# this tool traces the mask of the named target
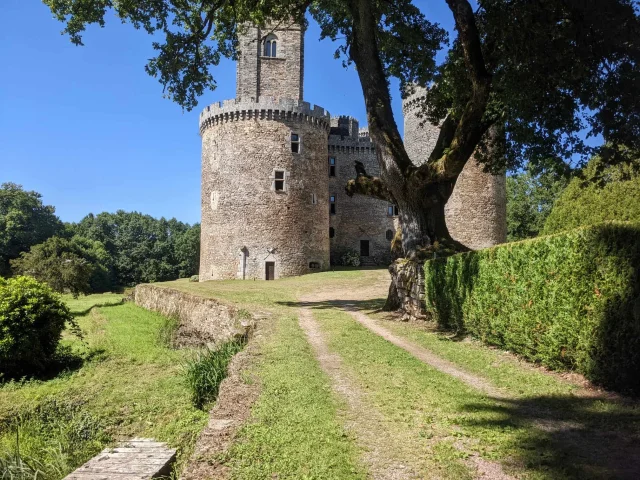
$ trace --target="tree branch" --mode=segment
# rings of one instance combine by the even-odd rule
[[[379,177],[376,177],[364,175],[359,175],[354,179],[349,180],[345,188],[345,191],[349,197],[353,197],[353,195],[358,194],[364,195],[391,202],[396,203],[392,195]]]
[[[376,35],[378,27],[370,0],[348,0],[348,6],[353,18],[352,39],[349,50],[349,55],[356,64],[364,95],[370,136],[378,148],[378,155],[392,159],[402,175],[408,174],[414,167],[407,154],[393,115],[387,80],[379,52]]]
[[[442,154],[438,160],[423,165],[420,169],[419,175],[431,178],[436,177],[443,180],[454,179],[458,176],[479,142],[491,124],[483,121],[484,115],[491,91],[492,75],[487,71],[483,54],[481,41],[475,20],[475,15],[468,0],[446,0],[454,16],[455,22],[472,86],[472,94],[464,109],[455,129],[449,148],[442,150]],[[441,132],[441,137],[450,133]]]

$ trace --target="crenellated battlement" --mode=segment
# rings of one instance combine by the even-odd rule
[[[329,131],[331,116],[324,108],[302,101],[291,99],[276,99],[272,97],[265,96],[257,98],[224,100],[208,106],[201,112],[199,122],[201,135],[208,127],[223,123],[250,120],[255,119],[281,121],[302,121],[310,123]]]
[[[422,107],[427,90],[425,87],[422,87],[415,85],[412,86],[412,93],[405,98],[402,102],[402,109],[404,115],[412,111]]]
[[[340,135],[329,135],[328,144],[329,153],[340,153],[363,154],[370,154],[375,153],[375,147],[369,136],[349,137],[344,137]]]

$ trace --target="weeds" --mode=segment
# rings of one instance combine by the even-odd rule
[[[61,478],[74,469],[77,464],[99,452],[111,439],[104,432],[104,428],[100,420],[86,411],[81,402],[67,402],[53,399],[46,401],[31,409],[22,409],[10,421],[5,423],[4,429],[13,434],[2,436],[0,443],[0,479],[32,480]]]
[[[180,322],[177,317],[173,316],[174,317],[165,317],[163,322],[160,326],[158,333],[158,339],[159,345],[165,347],[170,348],[174,348],[177,334],[177,330],[179,326]]]
[[[186,362],[185,374],[187,384],[191,392],[192,402],[197,408],[202,409],[207,404],[216,399],[218,394],[220,384],[227,375],[228,366],[233,356],[237,353],[242,350],[246,342],[243,340],[233,340],[225,343],[214,349],[209,349],[202,351],[198,351],[194,357]]]

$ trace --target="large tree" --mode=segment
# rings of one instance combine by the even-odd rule
[[[25,191],[22,186],[14,183],[3,183],[0,187],[0,276],[9,274],[9,261],[16,258],[23,252],[28,251],[31,246],[38,244],[59,232],[63,229],[63,224],[55,214],[55,207],[43,204],[40,194],[34,191]]]
[[[640,26],[637,0],[483,0],[473,5],[467,0],[438,0],[447,4],[455,21],[456,37],[450,42],[446,31],[428,19],[410,0],[44,0],[58,19],[67,23],[65,31],[77,45],[87,24],[104,24],[105,14],[112,8],[121,19],[154,34],[157,56],[149,61],[145,69],[160,80],[167,96],[189,110],[197,104],[197,97],[216,84],[211,72],[222,56],[237,57],[238,33],[246,23],[284,22],[303,18],[307,11],[319,23],[323,36],[339,41],[338,55],[355,64],[363,89],[370,134],[377,147],[381,178],[360,175],[346,186],[350,194],[362,193],[392,200],[399,206],[404,254],[411,257],[436,239],[451,240],[444,219],[444,206],[462,169],[474,153],[493,172],[528,164],[549,170],[572,159],[585,159],[594,151],[585,144],[585,135],[602,135],[611,145],[626,144],[632,152],[640,147],[640,75]],[[392,113],[389,78],[397,77],[405,90],[416,84],[430,87],[424,102],[424,120],[443,126],[435,149],[427,159],[409,159]],[[447,47],[446,61],[436,64],[436,52]],[[612,149],[607,161],[621,161],[620,149]]]

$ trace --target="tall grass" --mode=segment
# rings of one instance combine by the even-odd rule
[[[185,367],[185,375],[187,384],[191,392],[192,401],[195,406],[200,409],[217,398],[219,387],[223,379],[227,376],[228,366],[233,356],[237,353],[242,350],[246,342],[245,340],[234,340],[222,344],[215,348],[198,351],[192,359],[187,360]]]
[[[99,419],[87,412],[83,404],[76,402],[63,402],[56,400],[48,400],[30,410],[21,409],[0,428],[0,432],[11,433],[0,438],[0,479],[37,479],[42,480],[62,478],[84,460],[98,453],[110,439],[104,431],[104,427]]]

